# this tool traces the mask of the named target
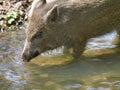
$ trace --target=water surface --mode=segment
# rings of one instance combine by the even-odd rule
[[[42,56],[39,56],[28,63],[24,63],[20,58],[21,52],[23,47],[24,39],[24,32],[22,31],[19,31],[15,32],[10,32],[0,33],[0,90],[120,90],[120,57],[119,48],[116,48],[116,45],[113,45],[113,39],[115,38],[116,32],[113,32],[101,37],[92,39],[89,42],[83,55],[79,58],[78,62],[70,64],[66,63],[69,62],[72,58],[70,55],[66,56],[62,54],[63,49],[59,48],[56,50],[52,51],[42,54]]]

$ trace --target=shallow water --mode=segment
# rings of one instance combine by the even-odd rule
[[[119,51],[120,51],[118,48],[115,48],[116,46],[112,44],[115,37],[116,32],[113,32],[101,37],[92,39],[89,42],[84,53],[79,59],[79,61],[75,63],[69,64],[68,63],[72,58],[69,54],[68,56],[62,55],[62,49],[63,47],[56,50],[45,53],[29,62],[30,63],[24,63],[20,58],[21,52],[23,47],[24,39],[24,35],[23,31],[16,31],[18,32],[14,32],[0,33],[0,90],[120,90],[120,55]]]

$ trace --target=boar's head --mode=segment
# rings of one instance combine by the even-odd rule
[[[47,50],[48,50],[52,49],[56,47],[56,44],[54,44],[54,39],[53,41],[54,37],[52,35],[53,31],[52,31],[54,28],[54,23],[56,23],[58,16],[58,9],[56,4],[48,4],[47,5],[46,0],[34,0],[31,7],[30,11],[28,15],[28,25],[26,29],[26,40],[24,46],[23,52],[22,53],[22,57],[23,61],[29,61],[33,58],[37,56],[41,53]]]

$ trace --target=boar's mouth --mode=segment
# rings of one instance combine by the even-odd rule
[[[29,55],[27,55],[23,54],[22,57],[23,61],[28,62],[32,59],[38,56],[39,54],[39,52],[37,51]]]

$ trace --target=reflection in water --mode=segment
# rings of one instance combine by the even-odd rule
[[[113,40],[117,34],[116,31],[112,31],[114,32],[111,32],[105,35],[101,36],[97,38],[93,38],[91,39],[90,40],[87,46],[87,49],[93,49],[91,50],[96,49],[101,49],[112,48],[116,47],[116,45],[112,45]]]
[[[23,63],[19,60],[20,58],[20,53],[22,49],[21,47],[20,40],[21,42],[23,38],[21,38],[21,35],[24,33],[18,33],[20,32],[16,33],[15,32],[11,33],[4,33],[1,35],[5,36],[1,38],[0,43],[0,63],[1,61],[0,66],[0,76],[4,77],[3,78],[2,80],[6,82],[7,83],[9,83],[9,87],[6,83],[6,86],[5,84],[1,84],[0,86],[3,85],[5,85],[3,86],[9,89],[12,90],[19,87],[24,86],[22,85],[26,84],[26,81],[24,77],[24,68]],[[8,82],[9,81],[11,82]]]
[[[74,89],[78,89],[81,88],[82,85],[80,84],[74,84],[72,85],[68,85],[64,87],[66,90]]]
[[[119,53],[110,53],[119,49],[114,49],[115,45],[112,45],[112,41],[116,34],[116,32],[113,32],[101,37],[97,38],[91,39],[86,48],[87,49],[86,51],[77,63],[69,64],[65,63],[67,59],[71,59],[71,56],[61,56],[58,54],[62,54],[63,47],[55,50],[51,52],[52,51],[43,54],[40,56],[34,59],[29,63],[24,63],[20,60],[20,56],[23,44],[24,38],[24,33],[20,31],[17,32],[7,33],[0,34],[0,89],[3,90],[120,90],[120,69],[119,71],[120,65],[120,57]],[[107,52],[110,54],[103,55]],[[47,55],[52,55],[50,56],[52,57],[47,57]],[[86,57],[90,55],[91,56],[92,54],[92,57]],[[57,56],[52,56],[53,55],[59,55]],[[106,48],[110,48],[111,49],[106,49]],[[98,55],[99,56],[94,56],[94,55]]]
[[[112,90],[109,88],[97,87],[99,88],[87,88],[87,90]]]

